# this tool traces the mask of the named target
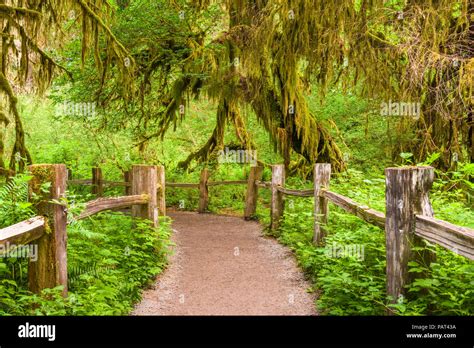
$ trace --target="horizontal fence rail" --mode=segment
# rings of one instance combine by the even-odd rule
[[[367,206],[358,203],[349,198],[331,191],[326,190],[322,190],[320,197],[324,197],[337,206],[367,222],[381,228],[385,228],[385,223],[386,221],[385,214],[381,212],[372,209]]]
[[[461,227],[442,220],[439,220],[431,217],[416,215],[416,225],[415,234],[433,243],[437,244],[458,254],[466,257],[474,261],[474,230],[466,227]]]
[[[78,179],[76,180],[67,180],[67,184],[70,185],[92,185],[92,180],[90,179]]]
[[[235,180],[231,181],[210,181],[206,184],[209,186],[229,185],[245,185],[249,182],[246,180]]]
[[[276,189],[280,192],[286,195],[301,197],[313,197],[314,195],[314,189],[301,190],[295,189],[290,189],[279,186],[278,185]]]
[[[113,181],[104,181],[104,185],[106,186],[113,187],[119,187],[123,186],[130,187],[133,185],[129,182],[125,182]]]
[[[230,185],[245,185],[249,182],[246,180],[235,180],[233,181],[211,181],[207,182],[207,186],[211,186]],[[199,189],[199,183],[185,183],[167,182],[166,185],[167,187],[180,188],[190,188]]]
[[[167,181],[166,185],[167,187],[180,188],[199,188],[199,184],[197,183],[168,183]]]
[[[32,218],[10,226],[2,229],[0,229],[0,246],[4,247],[3,251],[7,252],[9,245],[15,245],[15,246],[27,244],[31,242],[40,238],[44,234],[45,230],[45,219],[41,215],[36,217]]]
[[[121,208],[129,207],[135,205],[147,204],[150,200],[149,196],[145,194],[141,195],[136,195],[119,197],[101,198],[88,202],[84,210],[75,220],[80,220],[103,211]]]
[[[257,180],[255,183],[255,185],[261,188],[271,188],[271,182],[264,182]]]
[[[95,185],[91,179],[75,179],[71,180],[68,180],[67,183],[69,185]],[[131,186],[131,183],[127,182],[115,181],[103,181],[101,182],[103,186],[115,187],[126,186]]]

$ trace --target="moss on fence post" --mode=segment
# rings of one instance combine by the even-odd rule
[[[38,245],[38,257],[36,261],[30,260],[28,273],[29,283],[29,289],[33,292],[37,293],[46,288],[52,288],[61,285],[64,287],[62,295],[67,296],[67,219],[66,210],[64,206],[52,202],[52,200],[59,200],[65,195],[67,175],[66,166],[61,164],[41,164],[29,166],[29,171],[32,173],[33,177],[29,185],[29,195],[36,200],[35,207],[38,215],[44,216],[46,221],[45,228],[46,233],[33,243]],[[44,184],[50,183],[49,187]]]

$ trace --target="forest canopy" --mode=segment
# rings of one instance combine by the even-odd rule
[[[454,157],[472,162],[474,154],[473,78],[474,74],[474,4],[468,0],[410,1],[395,0],[389,1],[358,0],[345,2],[264,0],[192,1],[94,1],[90,0],[66,1],[43,0],[31,1],[9,0],[0,5],[2,31],[0,127],[14,124],[16,136],[13,147],[8,150],[0,138],[0,170],[9,173],[21,170],[32,161],[27,148],[16,95],[23,90],[43,92],[55,76],[62,76],[59,81],[69,89],[68,98],[97,103],[100,109],[96,128],[131,128],[138,150],[143,151],[151,139],[160,138],[185,121],[191,98],[212,100],[217,106],[214,129],[205,143],[179,165],[186,169],[193,161],[204,162],[224,147],[224,133],[227,126],[233,128],[241,146],[250,150],[255,146],[248,132],[245,114],[253,111],[289,169],[303,169],[316,162],[331,162],[335,170],[345,169],[345,163],[339,142],[334,136],[335,125],[319,117],[308,106],[307,95],[315,89],[323,102],[327,92],[335,88],[361,96],[377,104],[395,101],[420,104],[420,115],[416,118],[400,118],[394,130],[398,135],[414,129],[417,137],[408,142],[401,142],[393,152],[393,158],[401,152],[412,152],[418,161],[435,152],[440,154],[436,164],[441,168],[450,169]]]

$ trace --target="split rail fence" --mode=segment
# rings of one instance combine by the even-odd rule
[[[314,168],[314,189],[300,190],[285,188],[285,171],[283,165],[272,165],[272,181],[262,181],[263,167],[251,167],[248,179],[233,181],[209,181],[209,171],[205,168],[201,173],[199,183],[179,183],[165,182],[165,169],[161,166],[137,165],[124,174],[124,182],[104,181],[100,168],[92,168],[92,180],[67,180],[67,170],[64,164],[29,166],[33,177],[30,186],[30,195],[39,195],[43,199],[36,207],[39,216],[0,230],[0,245],[21,245],[34,242],[38,244],[39,256],[37,262],[29,262],[29,289],[38,293],[41,289],[64,285],[64,295],[67,295],[67,257],[66,253],[67,231],[67,212],[65,206],[57,203],[65,194],[67,184],[91,185],[93,191],[99,198],[88,203],[78,219],[82,219],[105,210],[132,207],[132,216],[149,219],[156,227],[159,215],[166,215],[165,188],[187,188],[199,190],[198,212],[206,213],[209,202],[209,187],[220,185],[247,185],[244,219],[252,219],[256,211],[259,189],[271,189],[271,202],[270,207],[271,223],[270,228],[277,233],[284,209],[284,196],[314,197],[314,228],[313,243],[323,247],[329,213],[329,202],[369,223],[385,230],[387,267],[386,266],[387,293],[395,300],[405,293],[405,286],[411,279],[412,274],[408,273],[408,263],[413,260],[428,262],[434,257],[429,252],[421,253],[413,251],[413,247],[421,245],[423,239],[441,246],[470,259],[474,260],[474,230],[434,218],[429,194],[434,178],[434,169],[430,167],[399,167],[386,169],[386,213],[379,212],[342,195],[329,190],[331,171],[330,164],[317,163]],[[125,186],[125,197],[103,197],[105,187]],[[39,187],[46,182],[51,182],[51,190],[47,195]]]

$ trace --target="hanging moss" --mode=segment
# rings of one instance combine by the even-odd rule
[[[106,67],[101,60],[99,52],[105,48],[99,45],[100,38],[105,37],[107,57],[106,64],[114,64],[119,75],[119,84],[122,88],[122,95],[125,99],[133,97],[135,93],[133,77],[135,66],[133,59],[125,48],[116,38],[109,27],[112,9],[108,1],[102,0],[50,0],[34,1],[11,0],[0,3],[1,55],[0,95],[6,96],[6,104],[2,108],[8,111],[14,123],[15,135],[15,140],[10,157],[10,169],[13,173],[17,170],[24,171],[26,164],[31,163],[31,157],[26,147],[23,127],[17,107],[17,100],[11,86],[12,80],[19,81],[22,86],[27,79],[33,78],[36,90],[41,94],[45,91],[57,71],[64,71],[71,77],[71,73],[63,66],[57,62],[42,47],[45,42],[49,42],[48,48],[59,48],[63,34],[63,24],[68,21],[71,14],[82,17],[82,58],[85,62],[89,52],[93,51],[99,73],[103,76],[101,81],[105,81]],[[0,144],[0,170],[5,165],[3,159],[5,149],[2,140]],[[20,59],[18,68],[13,68],[11,61],[19,53]],[[19,48],[15,45],[15,41],[20,43]],[[34,67],[32,72],[30,67]]]
[[[44,39],[60,37],[59,27],[73,9],[82,30],[82,57],[83,63],[92,52],[100,78],[99,95],[109,88],[119,92],[104,97],[104,105],[110,100],[138,101],[130,113],[137,121],[137,145],[142,149],[152,137],[162,137],[171,128],[177,127],[187,116],[180,109],[181,105],[188,105],[190,97],[206,97],[219,104],[215,129],[204,146],[182,163],[185,168],[193,161],[207,161],[210,154],[221,146],[225,125],[234,126],[237,137],[245,148],[254,147],[239,112],[242,106],[253,108],[257,118],[267,131],[276,150],[283,156],[286,166],[309,166],[315,162],[332,162],[335,171],[344,169],[341,152],[322,120],[308,108],[306,97],[311,87],[316,85],[322,99],[330,88],[355,91],[364,97],[380,100],[418,101],[422,103],[422,113],[418,122],[402,120],[396,126],[399,134],[404,134],[407,129],[415,128],[419,139],[395,151],[411,150],[419,160],[433,151],[442,152],[441,165],[448,166],[453,152],[474,158],[472,111],[473,107],[474,45],[473,33],[474,3],[468,0],[406,1],[391,1],[257,0],[236,0],[180,2],[172,0],[167,6],[177,14],[183,7],[200,20],[187,24],[190,30],[178,32],[184,36],[164,39],[155,53],[150,46],[131,56],[110,28],[113,9],[106,0],[51,0],[26,2],[11,0],[0,6],[0,16],[3,20],[1,66],[3,75],[9,77],[7,52],[15,50],[13,37],[21,41],[21,62],[18,77],[24,80],[28,74],[30,56],[38,56],[41,64],[35,73],[46,86],[60,66],[37,43]],[[198,25],[205,11],[217,3],[226,13],[215,28],[207,31]],[[18,120],[18,150],[25,146],[21,124]],[[15,123],[19,118],[13,105],[4,109],[11,111]],[[178,53],[170,60],[169,50]],[[9,94],[3,83],[0,92]]]

